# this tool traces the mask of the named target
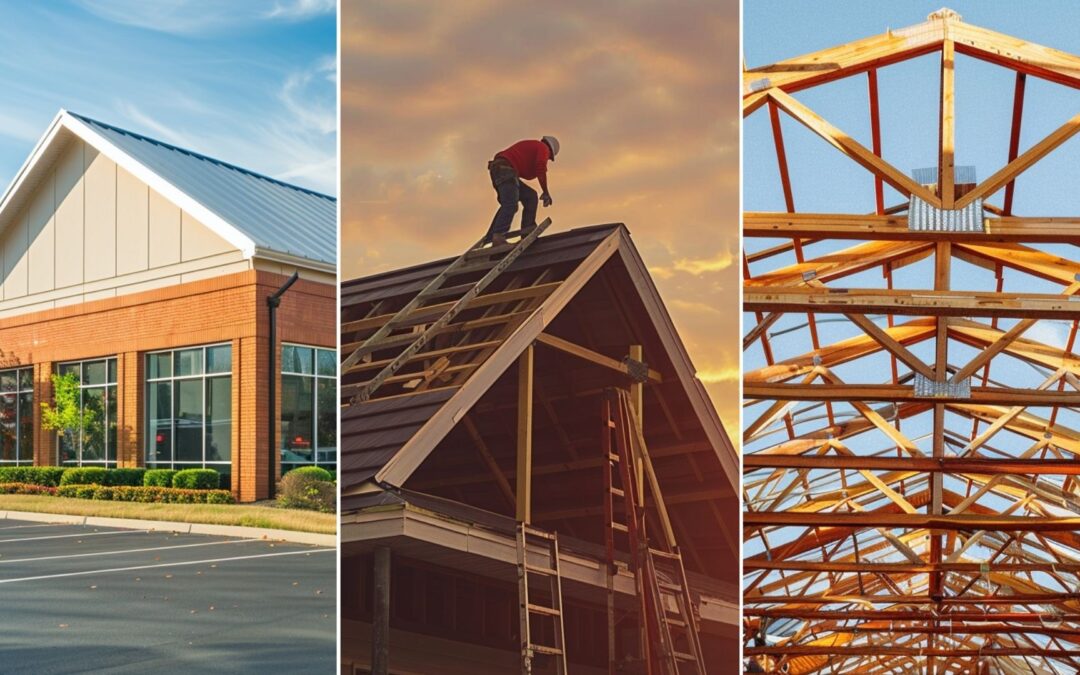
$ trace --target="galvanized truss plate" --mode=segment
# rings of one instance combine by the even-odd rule
[[[960,382],[940,382],[929,378],[917,372],[914,376],[914,393],[916,397],[935,398],[970,398],[971,394],[970,385],[970,378],[966,378]]]
[[[939,209],[929,204],[920,198],[913,195],[910,201],[908,212],[908,226],[910,231],[974,232],[984,232],[983,199],[977,199],[967,206],[961,209]]]

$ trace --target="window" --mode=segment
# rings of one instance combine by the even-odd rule
[[[221,488],[230,486],[232,427],[232,370],[231,345],[225,344],[150,353],[146,355],[147,408],[146,465],[153,468],[214,468],[222,474]]]
[[[336,469],[337,449],[337,356],[334,350],[296,345],[282,344],[281,406],[280,433],[281,469],[283,473],[302,465],[320,465],[332,471]]]
[[[23,368],[0,371],[0,465],[32,465],[33,459],[33,368]]]
[[[91,416],[81,429],[57,434],[59,464],[116,466],[117,424],[116,406],[117,362],[115,357],[58,364],[59,375],[74,374],[79,383],[79,401],[80,411]]]

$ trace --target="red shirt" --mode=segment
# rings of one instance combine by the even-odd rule
[[[538,140],[523,140],[496,154],[496,157],[503,157],[509,161],[516,171],[519,177],[525,180],[538,179],[542,190],[547,193],[546,172],[550,154],[547,144]]]

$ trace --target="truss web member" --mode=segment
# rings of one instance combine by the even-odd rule
[[[552,136],[544,136],[541,140],[522,140],[499,152],[488,163],[489,174],[498,199],[499,206],[484,240],[498,246],[507,242],[505,236],[509,230],[520,200],[522,207],[521,231],[523,236],[536,226],[536,214],[538,201],[537,192],[523,181],[537,179],[542,191],[540,198],[546,208],[553,202],[547,186],[547,161],[554,161],[560,147],[558,140]]]

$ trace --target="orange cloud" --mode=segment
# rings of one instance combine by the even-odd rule
[[[675,12],[662,0],[576,2],[552,0],[540,6],[491,0],[462,0],[440,11],[427,2],[398,0],[393,3],[342,3],[342,275],[348,279],[457,253],[485,231],[497,206],[484,165],[495,152],[520,139],[555,134],[564,147],[548,174],[555,205],[541,214],[552,217],[554,230],[607,222],[626,222],[696,363],[707,364],[706,375],[738,369],[738,249],[738,26],[737,3],[688,0]],[[737,378],[720,377],[705,384],[730,428],[737,428]]]

